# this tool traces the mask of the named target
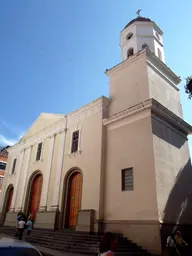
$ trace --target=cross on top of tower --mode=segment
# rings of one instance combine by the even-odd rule
[[[140,9],[135,13],[138,14],[138,18],[140,15],[141,9]]]

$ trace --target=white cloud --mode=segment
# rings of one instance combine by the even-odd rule
[[[7,131],[11,132],[12,136],[10,138],[9,136],[7,137],[6,135],[0,134],[0,146],[4,146],[9,145],[11,146],[18,142],[23,136],[24,134],[25,133],[20,131],[23,131],[14,125],[10,124],[5,121],[1,119],[0,120],[0,125],[2,125]]]
[[[9,145],[10,146],[15,145],[13,144],[17,143],[17,140],[9,138],[7,138],[1,134],[0,135],[0,145],[5,146]]]
[[[17,136],[19,131],[19,128],[14,125],[10,124],[5,121],[1,119],[0,120],[0,124],[7,130],[13,134]]]

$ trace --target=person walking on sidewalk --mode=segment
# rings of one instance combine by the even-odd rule
[[[15,236],[17,237],[19,232],[18,229],[18,224],[22,216],[22,211],[19,211],[18,215],[17,213],[16,222],[16,229]]]
[[[174,238],[175,243],[177,248],[181,255],[186,255],[188,250],[188,245],[187,243],[183,238],[180,231],[176,231]]]
[[[166,247],[168,248],[168,252],[170,256],[174,256],[176,255],[180,256],[180,254],[176,247],[176,245],[174,239],[174,234],[172,234],[168,236],[167,239]]]
[[[25,222],[23,218],[21,218],[21,219],[18,223],[18,228],[19,236],[19,240],[22,240],[23,236],[23,234],[25,227]]]
[[[27,238],[30,238],[31,237],[31,233],[33,228],[33,223],[31,219],[31,217],[30,217],[27,222],[26,227],[27,225]]]

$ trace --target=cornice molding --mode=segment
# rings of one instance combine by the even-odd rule
[[[146,56],[146,64],[152,67],[160,73],[165,79],[169,81],[172,86],[177,90],[179,90],[179,88],[177,86],[181,81],[180,77],[179,77],[164,63],[153,53],[147,48],[146,48],[134,54],[134,55],[127,59],[116,65],[110,69],[107,69],[105,72],[106,75],[109,76],[113,73],[119,71],[117,70],[121,69],[135,61],[139,58]]]
[[[165,121],[170,124],[178,130],[187,135],[192,134],[192,126],[176,115],[171,111],[154,99],[150,99],[137,105],[120,112],[108,118],[103,120],[103,126],[107,126],[114,123],[126,118],[128,118],[133,115],[137,114],[137,113],[145,110],[150,108],[151,109],[151,113],[161,118]]]
[[[138,52],[134,54],[134,55],[127,59],[121,62],[109,69],[106,69],[105,73],[108,77],[109,76],[113,73],[118,71],[119,69],[123,68],[131,63],[135,61],[142,56],[146,55],[145,54],[145,50],[146,52],[145,48],[144,50]]]
[[[178,89],[177,85],[181,82],[181,80],[179,76],[177,75],[163,62],[153,53],[147,48],[146,50],[145,48],[147,59],[147,63],[152,65],[153,66],[157,69],[161,71],[161,73],[169,79],[174,86]]]
[[[112,116],[107,119],[104,119],[103,121],[103,125],[109,125],[113,123],[121,120],[122,119],[126,118],[143,110],[151,107],[151,101],[149,100],[147,101],[146,101],[134,106],[120,112]]]
[[[161,117],[164,121],[165,120],[173,126],[182,132],[183,132],[187,135],[188,135],[192,134],[192,126],[186,122],[181,118],[179,117],[171,111],[165,107],[157,101],[155,99],[151,99],[152,103],[152,113],[156,115]]]

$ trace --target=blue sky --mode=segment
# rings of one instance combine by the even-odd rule
[[[148,17],[155,21],[164,32],[164,41],[166,62],[169,67],[179,75],[183,80],[180,86],[181,90],[181,99],[183,107],[185,120],[192,124],[192,101],[188,100],[183,90],[184,78],[192,74],[191,62],[192,56],[191,43],[192,35],[190,21],[192,5],[192,0],[185,0],[185,4],[181,1],[176,4],[173,0],[167,1],[139,0],[135,1],[119,0],[27,0],[1,0],[0,5],[0,77],[1,99],[0,130],[0,144],[13,142],[19,139],[41,112],[62,113],[67,113],[89,102],[102,95],[108,96],[108,79],[104,74],[104,70],[120,62],[119,33],[128,22],[135,17],[137,9],[142,8],[142,16]]]

